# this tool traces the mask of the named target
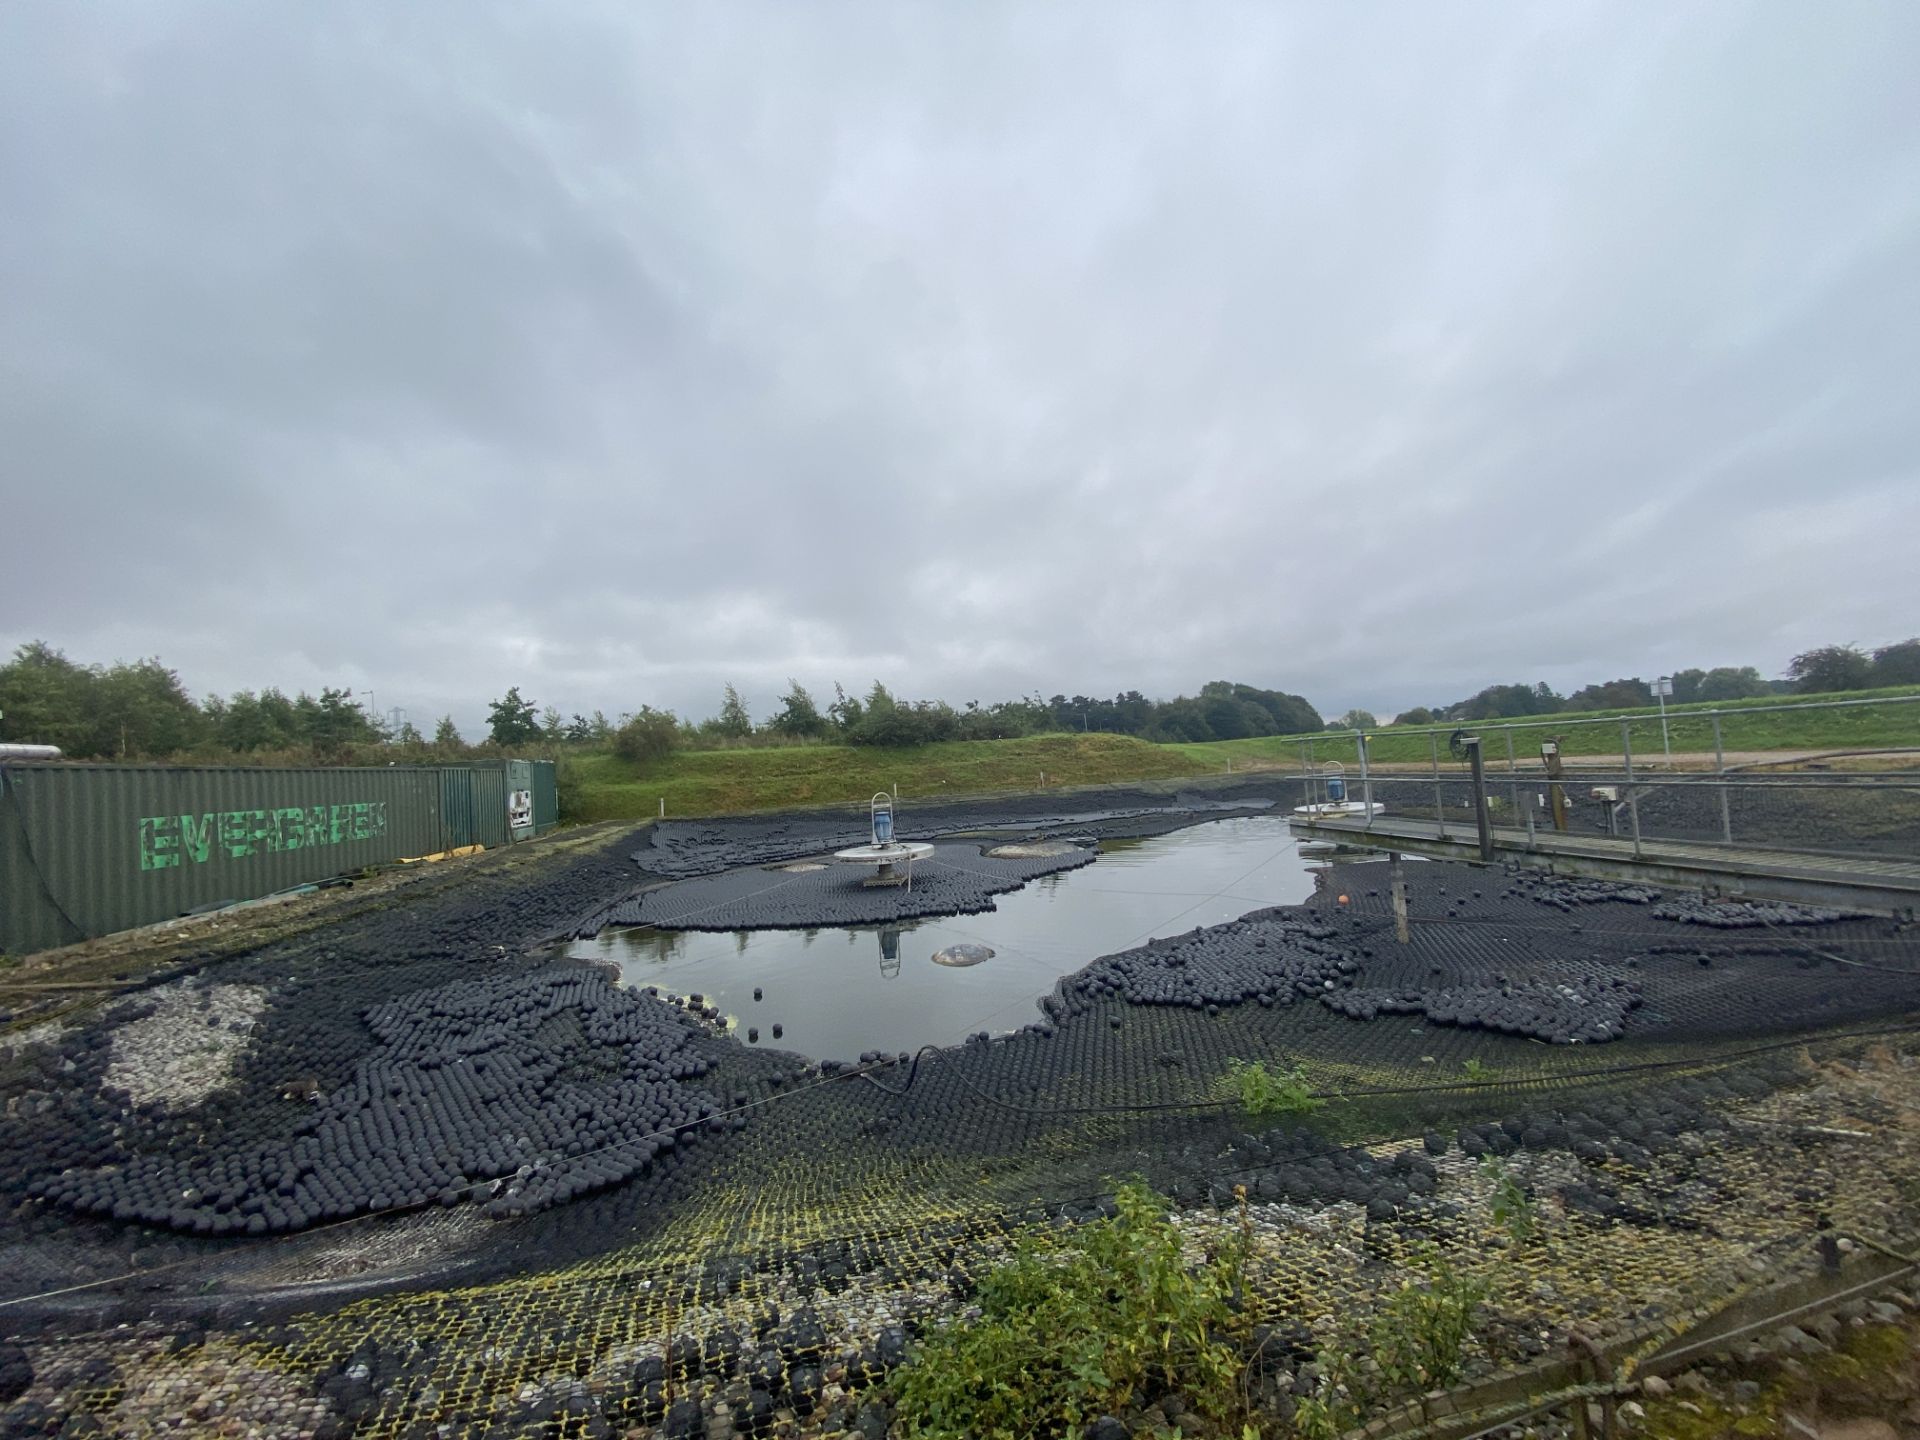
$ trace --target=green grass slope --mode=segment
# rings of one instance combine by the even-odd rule
[[[568,821],[649,818],[664,800],[669,817],[720,815],[810,806],[863,804],[875,791],[897,788],[903,800],[1221,775],[1230,770],[1298,766],[1303,756],[1355,765],[1354,737],[1341,731],[1192,744],[1156,744],[1112,734],[1057,734],[1002,741],[964,741],[900,749],[823,745],[683,751],[651,764],[635,765],[603,752],[564,760],[563,809]],[[1767,711],[1778,699],[1669,708],[1667,725],[1675,754],[1711,754],[1714,734],[1704,710],[1721,709],[1723,742],[1728,752],[1789,752],[1920,745],[1920,703],[1860,705],[1826,712]],[[1521,762],[1537,761],[1539,739],[1558,734],[1567,755],[1619,755],[1622,719],[1628,720],[1635,756],[1650,761],[1662,753],[1657,709],[1534,716],[1514,736],[1514,753]],[[1425,731],[1406,732],[1387,727],[1374,731],[1369,755],[1376,764],[1427,764],[1434,745]],[[1920,686],[1842,696],[1793,698],[1871,700],[1920,694]],[[1507,756],[1505,736],[1495,731],[1488,739],[1488,762],[1498,769]],[[1444,728],[1438,746],[1443,764],[1449,764]]]
[[[899,749],[820,745],[679,752],[652,764],[634,765],[606,753],[570,759],[568,820],[639,819],[656,815],[663,798],[668,816],[715,815],[829,804],[863,804],[877,791],[897,787],[904,800],[1184,777],[1203,769],[1173,748],[1108,734],[1059,734],[1000,741],[965,741]]]
[[[1834,695],[1791,696],[1668,707],[1666,731],[1675,754],[1711,754],[1715,746],[1710,711],[1720,710],[1722,742],[1727,752],[1837,750],[1920,745],[1920,703],[1854,705],[1841,709],[1799,712],[1768,707],[1825,700],[1869,701],[1920,695],[1920,686]],[[1505,763],[1506,736],[1491,727],[1506,724],[1526,726],[1513,734],[1514,753],[1520,761],[1538,760],[1540,739],[1558,735],[1564,755],[1619,755],[1622,744],[1621,720],[1626,720],[1635,757],[1650,759],[1662,755],[1662,732],[1658,708],[1571,712],[1460,728],[1488,728],[1487,759],[1492,765]],[[1306,742],[1315,761],[1337,760],[1352,767],[1357,761],[1354,737],[1342,731],[1165,746],[1189,758],[1203,774],[1223,771],[1228,763],[1265,766],[1300,763]],[[1370,732],[1369,759],[1381,764],[1430,762],[1435,741],[1426,729],[1403,731],[1383,726]],[[1448,726],[1439,728],[1438,747],[1443,764],[1448,762]]]

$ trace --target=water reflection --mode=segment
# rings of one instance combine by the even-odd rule
[[[1036,1003],[1056,982],[1098,955],[1234,917],[1261,906],[1298,903],[1312,894],[1314,876],[1298,856],[1282,819],[1263,817],[1219,821],[1157,838],[1103,844],[1098,864],[1046,877],[998,900],[993,913],[840,930],[846,946],[817,946],[822,929],[744,932],[666,932],[643,928],[610,931],[571,947],[574,954],[617,962],[626,982],[682,994],[697,990],[739,1022],[739,1034],[756,1025],[767,1036],[774,1021],[785,1026],[780,1046],[818,1058],[850,1058],[865,1049],[906,1050],[927,1043],[956,1043],[977,1030],[1006,1031],[1038,1018]],[[936,965],[934,954],[958,946],[985,946],[996,953],[992,964]]]

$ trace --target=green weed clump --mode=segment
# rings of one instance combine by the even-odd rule
[[[1244,1245],[1199,1265],[1189,1265],[1161,1197],[1134,1183],[1117,1192],[1115,1217],[1079,1227],[1067,1238],[1031,1237],[1017,1241],[1012,1257],[989,1274],[977,1290],[978,1317],[957,1319],[927,1338],[897,1377],[894,1403],[905,1434],[915,1440],[1011,1440],[1042,1436],[1077,1436],[1098,1415],[1121,1412],[1139,1395],[1177,1390],[1199,1412],[1220,1423],[1242,1407],[1237,1384],[1244,1365],[1234,1339],[1245,1326],[1231,1299],[1242,1291],[1246,1253]]]
[[[1293,1115],[1308,1113],[1319,1108],[1323,1102],[1315,1095],[1303,1069],[1298,1066],[1282,1071],[1271,1068],[1265,1061],[1249,1061],[1236,1058],[1229,1061],[1226,1080],[1248,1116]]]
[[[1535,1201],[1515,1175],[1493,1155],[1486,1155],[1482,1162],[1483,1173],[1493,1182],[1494,1188],[1489,1204],[1490,1213],[1495,1223],[1505,1229],[1515,1244],[1525,1244],[1534,1234],[1537,1218]]]
[[[1301,1440],[1333,1440],[1383,1409],[1456,1384],[1463,1376],[1468,1344],[1488,1289],[1484,1281],[1462,1275],[1430,1244],[1415,1257],[1420,1274],[1386,1296],[1368,1319],[1330,1340],[1320,1353],[1322,1382],[1318,1392],[1299,1401],[1293,1423]],[[1371,1356],[1372,1366],[1361,1366],[1361,1356]]]

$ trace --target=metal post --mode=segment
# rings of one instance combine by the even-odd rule
[[[1549,737],[1541,746],[1543,759],[1549,782],[1549,796],[1552,822],[1556,831],[1565,832],[1568,828],[1568,817],[1564,784],[1560,783],[1564,773],[1560,751],[1561,743],[1560,737]]]
[[[1395,850],[1388,853],[1390,869],[1390,887],[1397,942],[1403,945],[1409,943],[1409,924],[1404,869],[1401,854]]]
[[[1480,856],[1482,863],[1492,863],[1494,852],[1486,790],[1481,737],[1474,736],[1465,738],[1473,788],[1473,800]]]
[[[1723,843],[1731,845],[1733,841],[1720,714],[1716,710],[1711,717],[1715,753],[1716,773],[1719,779],[1719,801],[1722,821]]]
[[[1674,748],[1671,741],[1667,737],[1667,692],[1675,686],[1671,676],[1661,676],[1653,685],[1653,698],[1661,703],[1661,749],[1667,753],[1667,770],[1674,768]]]
[[[1371,828],[1373,812],[1368,762],[1368,737],[1364,732],[1356,731],[1356,744],[1361,775],[1363,810],[1363,828]]]
[[[1513,731],[1510,727],[1504,731],[1506,742],[1508,767],[1510,800],[1514,813],[1518,813],[1521,809],[1517,781],[1514,777],[1517,771]]]
[[[1437,732],[1430,732],[1430,745],[1432,756],[1434,794],[1440,839],[1444,840],[1448,838],[1448,834],[1441,789],[1437,742]]]
[[[1634,786],[1633,762],[1630,735],[1630,722],[1622,720],[1621,728],[1625,765],[1627,792],[1633,847],[1633,854],[1636,859],[1641,858],[1641,839],[1637,805],[1637,796]]]

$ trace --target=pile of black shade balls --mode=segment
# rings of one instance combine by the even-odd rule
[[[1698,896],[1687,895],[1673,898],[1657,907],[1652,914],[1663,920],[1720,929],[1739,929],[1781,926],[1813,926],[1831,924],[1859,917],[1837,909],[1764,901],[1708,901]]]
[[[364,1017],[380,1047],[356,1064],[347,1084],[316,1100],[288,1137],[213,1156],[149,1153],[113,1170],[70,1170],[40,1180],[34,1188],[49,1201],[74,1209],[214,1236],[284,1233],[363,1213],[484,1199],[494,1217],[527,1213],[630,1178],[715,1113],[713,1097],[684,1083],[705,1073],[709,1065],[690,1045],[696,1021],[662,1001],[617,988],[599,971],[557,965],[526,975],[449,983],[384,1003]]]
[[[1557,876],[1523,872],[1513,876],[1512,883],[1515,889],[1536,903],[1567,913],[1579,906],[1612,903],[1648,905],[1661,899],[1661,892],[1639,885],[1597,881],[1573,880]]]
[[[1344,954],[1331,927],[1293,916],[1265,915],[1245,918],[1100,958],[1063,983],[1047,1009],[1057,1017],[1086,1011],[1093,1001],[1115,996],[1131,1004],[1205,1008],[1255,1001],[1264,1006],[1284,1005],[1325,993],[1360,966],[1358,961]]]
[[[1561,978],[1538,978],[1515,984],[1391,990],[1358,988],[1323,994],[1322,1001],[1330,1008],[1353,1019],[1370,1020],[1378,1016],[1423,1014],[1430,1023],[1513,1035],[1557,1044],[1604,1043],[1624,1035],[1626,1015],[1641,1003],[1640,981],[1622,976],[1576,975],[1570,972]]]

